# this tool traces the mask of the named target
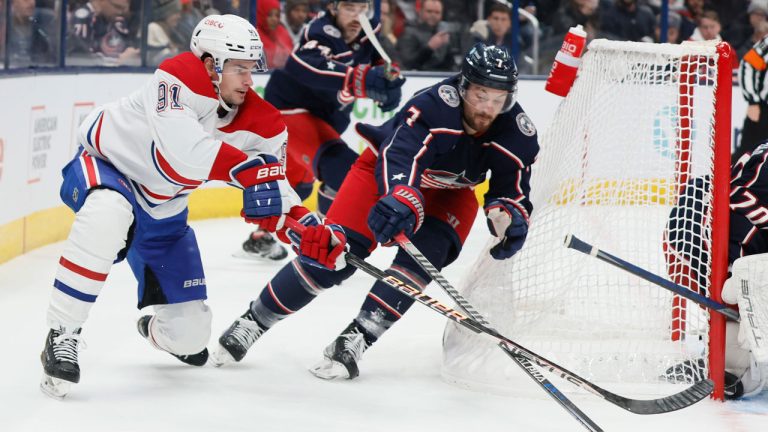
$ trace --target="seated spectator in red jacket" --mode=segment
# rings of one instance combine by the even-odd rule
[[[278,0],[259,0],[257,6],[257,30],[263,44],[264,52],[267,58],[267,62],[269,69],[282,68],[285,64],[293,49],[293,41],[288,31],[283,26],[280,21],[280,5]]]

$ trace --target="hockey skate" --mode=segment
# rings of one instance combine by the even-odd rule
[[[172,356],[187,364],[194,366],[201,366],[205,365],[208,359],[209,355],[207,348],[205,348],[200,352],[195,354],[185,355],[179,355],[169,352]],[[149,326],[152,316],[150,315],[144,315],[137,322],[137,328],[142,337],[148,340],[154,346],[161,350],[151,339],[149,333]]]
[[[44,374],[41,381],[40,388],[47,395],[56,399],[63,399],[68,393],[72,383],[78,383],[80,378],[80,370],[78,362],[78,346],[82,340],[80,335],[81,329],[70,331],[60,328],[50,330],[46,339],[46,343],[41,355],[41,360],[44,370]]]
[[[234,257],[258,260],[277,261],[284,259],[288,254],[286,248],[276,241],[270,233],[260,229],[258,229],[249,235],[248,239],[242,244],[242,250],[235,253]]]
[[[354,320],[332,343],[325,348],[323,353],[324,359],[310,369],[310,372],[319,378],[329,380],[338,378],[349,379],[355,379],[359,374],[359,369],[357,364],[360,360],[363,354],[370,346],[360,328]]]
[[[261,335],[268,330],[259,323],[249,309],[228,328],[220,337],[218,341],[220,346],[212,353],[211,360],[214,366],[219,367],[229,363],[241,361],[244,357],[249,349]]]

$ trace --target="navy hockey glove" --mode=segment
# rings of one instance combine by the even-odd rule
[[[343,253],[346,249],[346,236],[341,226],[334,224],[321,224],[319,217],[314,213],[309,212],[297,221],[307,228],[300,234],[289,228],[285,232],[300,260],[304,263],[312,266],[336,270],[340,270],[346,266],[346,262]]]
[[[243,189],[243,208],[241,214],[247,222],[259,224],[261,228],[273,232],[282,225],[282,217],[285,212],[283,200],[289,192],[280,189],[286,189],[285,174],[284,168],[275,156],[267,154],[260,155],[237,166],[232,171],[231,176]]]
[[[378,200],[369,213],[368,218],[368,225],[378,243],[385,244],[391,241],[396,235],[403,231],[408,238],[422,226],[424,215],[423,196],[419,190],[406,185],[399,184],[394,187],[390,193]]]
[[[488,226],[491,233],[495,236],[501,238],[500,242],[491,248],[490,253],[494,259],[500,260],[510,258],[521,249],[525,241],[528,230],[528,222],[516,205],[508,201],[502,200],[492,200],[484,208],[486,214]]]
[[[384,113],[395,109],[400,103],[402,92],[401,88],[405,81],[405,78],[401,76],[396,68],[388,70],[385,65],[375,66],[364,64],[352,68],[351,87],[350,92],[357,98],[369,98],[377,102]]]

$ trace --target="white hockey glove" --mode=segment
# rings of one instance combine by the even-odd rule
[[[722,292],[722,299],[729,304],[738,304],[741,318],[739,330],[738,342],[741,347],[751,351],[757,364],[768,364],[768,254],[759,254],[740,258],[733,263],[731,271],[732,276],[725,282]]]

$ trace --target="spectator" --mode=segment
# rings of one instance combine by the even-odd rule
[[[599,23],[600,10],[606,7],[601,8],[601,2],[598,0],[568,0],[553,14],[551,23],[553,34],[552,38],[557,46],[557,50],[562,43],[563,37],[571,27],[578,25],[582,25],[586,27],[588,20],[592,17],[597,17],[597,22]]]
[[[675,44],[680,43],[680,27],[682,18],[678,13],[669,11],[668,16],[668,22],[666,43]],[[661,16],[658,16],[655,28],[655,42],[661,42]]]
[[[70,27],[67,39],[68,54],[85,64],[119,65],[124,64],[139,65],[139,50],[132,46],[137,43],[128,26],[127,19],[130,13],[130,0],[91,0],[73,12],[69,20]]]
[[[11,0],[11,15],[8,44],[10,67],[24,67],[42,65],[52,65],[57,58],[56,45],[57,36],[55,32],[55,19],[52,10],[35,7],[35,0]]]
[[[737,49],[737,54],[740,59],[758,42],[766,36],[766,32],[768,32],[768,0],[753,0],[747,9],[749,22],[751,30],[749,38],[741,45]]]
[[[181,0],[181,6],[180,19],[177,28],[177,32],[182,43],[185,47],[189,45],[194,28],[206,15],[215,14],[212,12],[208,13],[204,13],[194,5],[193,0]]]
[[[453,70],[455,63],[449,49],[450,38],[449,31],[437,28],[442,21],[443,4],[441,0],[424,0],[418,13],[418,20],[414,23],[408,23],[397,45],[398,51],[402,60],[404,69],[416,70],[445,71]]]
[[[682,16],[680,40],[689,40],[697,26],[700,18],[704,10],[705,4],[705,0],[685,0],[685,7],[677,12]]]
[[[606,9],[606,13],[601,21],[603,31],[616,35],[619,39],[633,41],[653,41],[654,30],[656,24],[656,20],[650,8],[645,5],[639,5],[636,0],[615,0],[612,6]]]
[[[280,5],[278,0],[259,0],[257,4],[257,30],[263,44],[263,49],[266,56],[268,67],[270,69],[282,68],[290,55],[293,48],[293,41],[289,33],[286,29],[280,22]]]
[[[475,22],[470,30],[474,39],[473,43],[482,42],[487,45],[494,45],[505,48],[510,55],[513,51],[513,41],[511,16],[511,12],[510,8],[500,3],[492,3],[489,8],[486,20],[480,20]],[[515,59],[516,63],[520,65],[519,59]]]
[[[180,0],[153,0],[153,4],[152,13],[153,21],[148,24],[147,36],[148,52],[148,64],[152,66],[158,65],[165,59],[175,56],[185,49],[176,30],[181,18],[181,5]]]
[[[720,19],[716,11],[710,10],[704,11],[699,19],[699,23],[689,40],[694,41],[718,41],[722,40],[720,35],[721,27]]]
[[[284,13],[281,20],[284,27],[288,32],[294,45],[298,43],[301,36],[301,33],[308,19],[309,13],[309,0],[287,0],[285,4]]]
[[[395,63],[401,63],[398,51],[397,51],[396,46],[398,38],[394,35],[394,23],[395,11],[392,5],[392,0],[381,0],[381,6],[380,15],[381,29],[378,36],[380,42],[385,51]]]

